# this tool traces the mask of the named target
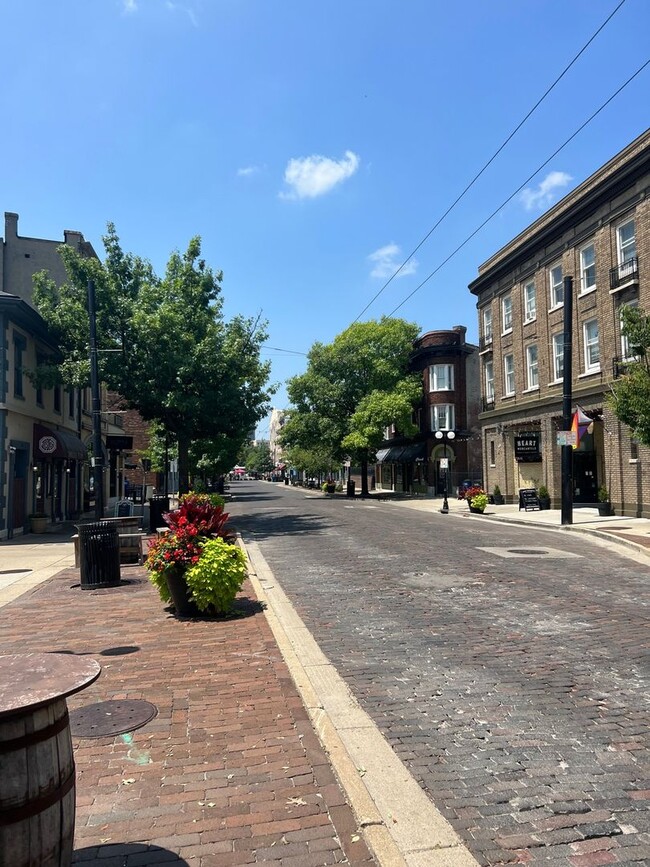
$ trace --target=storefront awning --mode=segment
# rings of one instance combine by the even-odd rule
[[[414,443],[405,447],[399,461],[405,463],[411,463],[417,460],[424,460],[426,456],[426,447],[424,442],[417,443]]]
[[[59,430],[52,430],[41,424],[34,423],[33,430],[33,452],[35,460],[54,459],[66,459],[82,461],[86,459],[88,453],[83,443],[76,435],[71,432]]]
[[[426,447],[424,442],[396,446],[382,449],[377,452],[377,463],[410,463],[419,459],[424,460],[426,456]]]
[[[390,448],[385,448],[377,451],[376,456],[376,463],[380,463],[385,461],[387,456],[390,451]]]

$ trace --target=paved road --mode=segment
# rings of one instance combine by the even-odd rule
[[[482,864],[522,862],[591,867],[607,863],[650,864],[650,768],[648,744],[648,624],[649,570],[579,535],[500,524],[483,519],[424,513],[381,503],[333,498],[263,483],[240,482],[228,510],[245,538],[254,539],[312,634],[397,753]]]

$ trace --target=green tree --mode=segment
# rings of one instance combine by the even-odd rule
[[[383,436],[383,429],[390,423],[397,422],[406,433],[410,433],[409,418],[413,407],[421,393],[420,376],[408,373],[408,363],[420,327],[401,319],[384,317],[380,320],[353,324],[328,344],[314,343],[308,355],[308,367],[306,372],[289,380],[288,393],[294,408],[282,431],[281,441],[289,447],[298,447],[308,451],[325,451],[337,464],[349,456],[360,462],[362,474],[362,495],[367,495],[367,466]]]
[[[70,280],[59,288],[42,273],[35,281],[34,301],[60,345],[64,360],[59,369],[64,382],[81,386],[88,383],[87,341],[88,321],[86,298],[88,277],[96,284],[98,341],[100,349],[119,350],[100,353],[102,381],[124,398],[127,407],[137,409],[146,421],[158,422],[178,448],[179,491],[188,491],[191,443],[219,439],[241,443],[258,420],[265,415],[273,389],[267,385],[271,366],[260,360],[260,348],[266,337],[265,324],[238,316],[225,322],[221,292],[222,275],[211,270],[201,258],[200,238],[193,238],[184,253],[172,253],[163,278],[158,278],[147,261],[123,252],[114,228],[110,223],[104,241],[106,262],[83,258],[65,244],[60,249]]]
[[[264,473],[271,472],[274,467],[268,441],[260,441],[253,445],[249,445],[245,452],[244,459],[244,466],[249,470],[256,473]]]
[[[613,382],[608,400],[608,404],[619,420],[628,425],[637,439],[645,445],[650,445],[650,317],[637,308],[628,305],[623,307],[621,313],[622,331],[627,340],[629,355],[634,359],[626,363],[624,376]]]

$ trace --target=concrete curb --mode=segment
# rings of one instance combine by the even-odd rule
[[[394,752],[372,720],[359,705],[343,680],[322,652],[279,585],[255,542],[241,541],[251,566],[249,576],[259,600],[266,605],[265,614],[281,652],[334,770],[345,792],[367,844],[381,867],[478,867],[478,863],[448,822],[439,812]]]

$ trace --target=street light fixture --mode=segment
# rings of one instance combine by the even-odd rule
[[[456,433],[452,430],[437,430],[434,435],[436,440],[444,442],[444,455],[445,465],[443,505],[440,511],[443,515],[449,513],[448,498],[448,483],[449,467],[447,449],[447,443],[456,439]]]

